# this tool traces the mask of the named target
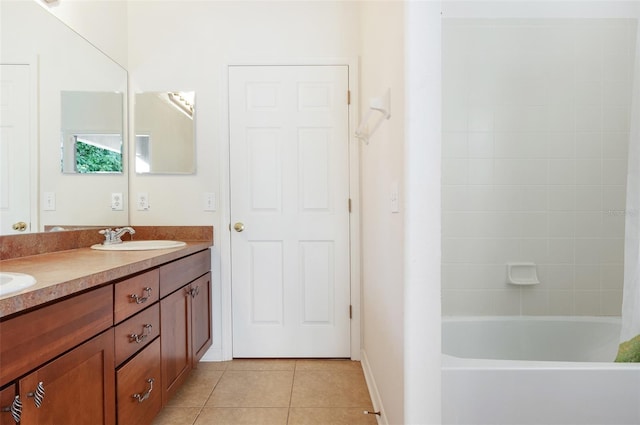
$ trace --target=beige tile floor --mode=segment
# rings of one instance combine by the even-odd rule
[[[193,371],[185,384],[154,421],[154,425],[309,425],[376,425],[375,416],[362,414],[364,410],[373,410],[360,363],[347,360],[302,360],[274,359],[270,360],[239,360],[212,363],[201,362]]]

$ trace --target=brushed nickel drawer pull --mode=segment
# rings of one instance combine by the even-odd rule
[[[145,297],[140,297],[132,293],[129,297],[137,304],[141,304],[146,302],[151,295],[152,290],[153,289],[149,287],[145,287],[143,291],[147,293]]]
[[[36,408],[40,408],[42,404],[45,394],[44,385],[43,387],[43,382],[39,382],[37,386],[35,391],[27,393],[27,397],[31,397],[34,398],[34,403],[36,407]]]
[[[132,396],[135,400],[136,398],[139,404],[143,402],[150,397],[150,395],[153,389],[154,378],[150,378],[145,382],[149,383],[149,389],[143,394],[141,394],[137,393]]]
[[[194,298],[199,295],[199,286],[196,286],[194,289],[192,286],[192,288],[188,290],[188,294],[193,298]]]
[[[4,407],[0,408],[0,412],[10,412],[13,418],[14,422],[19,423],[21,419],[22,407],[22,403],[20,400],[20,396],[16,395],[11,405]]]
[[[152,325],[150,324],[144,324],[143,327],[143,333],[140,335],[134,333],[129,335],[130,339],[130,343],[139,343],[145,340],[151,333]]]

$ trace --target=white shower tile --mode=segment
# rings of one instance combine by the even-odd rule
[[[548,240],[548,255],[546,262],[550,264],[573,264],[574,260],[575,240],[572,238],[552,238]]]
[[[601,211],[587,212],[576,211],[575,216],[575,236],[579,238],[593,238],[602,236],[602,215]]]
[[[575,130],[583,132],[596,132],[601,131],[603,115],[600,105],[583,105],[577,104],[575,112]]]
[[[622,215],[626,207],[626,190],[624,186],[608,186],[603,189],[603,202],[602,209],[606,214],[617,215]]]
[[[600,290],[600,265],[577,265],[575,268],[575,286],[576,290]]]
[[[520,207],[520,211],[547,211],[548,207],[548,191],[547,186],[521,186],[520,189],[522,196],[522,201]]]
[[[550,289],[570,289],[574,287],[574,265],[545,265],[541,271],[541,281]]]
[[[494,315],[517,315],[521,314],[521,304],[520,299],[521,288],[507,287],[506,289],[499,291],[492,291],[491,294],[493,302]]]
[[[468,163],[469,165],[469,185],[489,185],[493,183],[494,169],[494,163],[493,159],[469,159]]]
[[[602,137],[603,157],[606,159],[622,159],[626,160],[628,154],[629,138],[629,133],[625,132],[605,132]]]
[[[515,261],[515,256],[519,256],[520,243],[519,239],[509,238],[503,238],[499,239],[496,239],[495,250],[494,252],[496,257],[495,263],[503,267],[507,267],[504,265],[509,262]]]
[[[584,265],[595,264],[599,264],[601,255],[601,240],[593,238],[585,238],[576,240],[575,251],[575,263]]]
[[[442,160],[442,184],[449,185],[465,185],[469,183],[468,160],[466,159],[462,159],[446,158]]]
[[[632,98],[632,92],[629,88],[631,83],[627,80],[605,80],[603,92],[604,92],[603,101],[604,105],[622,107],[626,109],[630,107]]]
[[[472,132],[489,132],[494,130],[494,115],[492,110],[489,105],[470,105],[468,112],[468,129]]]
[[[468,135],[468,150],[470,158],[493,158],[494,154],[494,149],[493,132],[470,132]]]
[[[601,263],[606,264],[623,264],[624,260],[624,239],[622,238],[614,239],[616,238],[602,238],[600,245],[601,249],[600,254],[600,259]]]
[[[603,130],[606,132],[630,132],[630,108],[627,106],[623,107],[605,106],[603,109]]]
[[[544,237],[548,236],[548,213],[526,212],[521,212],[518,217],[520,222],[520,232],[518,236],[525,237]]]
[[[469,209],[468,188],[467,186],[442,186],[442,211],[466,211]]]
[[[550,212],[549,215],[549,237],[573,237],[575,233],[575,213],[571,212]]]
[[[624,268],[622,264],[616,265],[602,265],[600,278],[601,282],[601,288],[605,290],[622,290],[624,283]]]
[[[601,105],[603,98],[603,89],[601,81],[593,80],[577,80],[574,82],[575,100],[576,104],[587,105]]]
[[[538,136],[545,139],[547,148],[547,157],[551,159],[565,159],[574,158],[575,146],[575,142],[573,132],[547,132],[543,133],[539,133]]]
[[[600,132],[577,132],[575,138],[575,150],[576,158],[595,158],[600,159],[602,155],[602,137]]]
[[[602,183],[602,161],[599,159],[577,159],[576,164],[575,182],[579,185],[597,185]]]
[[[578,315],[596,316],[600,314],[600,299],[601,295],[599,291],[575,291],[575,314]]]
[[[601,211],[603,203],[602,204],[603,191],[602,186],[597,185],[591,186],[586,185],[584,186],[577,186],[575,189],[575,211]]]
[[[524,185],[539,185],[546,184],[547,160],[529,160],[507,159],[495,159],[495,184]]]
[[[568,185],[575,184],[576,165],[575,160],[569,159],[554,159],[548,161],[548,183],[551,185]]]
[[[521,314],[528,315],[540,316],[549,314],[549,289],[533,288],[523,288],[521,295],[521,301],[522,309]]]
[[[442,136],[442,154],[443,158],[455,158],[459,159],[468,157],[469,152],[466,132],[445,132]]]
[[[573,315],[574,307],[574,298],[572,290],[549,290],[549,315]]]
[[[617,291],[603,291],[601,295],[601,309],[600,314],[607,316],[619,316],[621,315],[623,295],[623,290]]]
[[[625,219],[624,215],[605,212],[603,215],[603,236],[607,237],[620,238],[624,237],[625,227]]]
[[[627,175],[627,161],[622,159],[607,159],[602,162],[603,176],[602,183],[608,185],[626,185]]]
[[[545,106],[544,111],[544,122],[542,127],[536,127],[544,131],[573,131],[575,118],[574,115],[573,105],[564,103],[560,104],[550,104]]]
[[[519,240],[520,244],[519,251],[517,251],[518,256],[510,261],[513,262],[531,262],[539,264],[546,263],[550,257],[549,250],[549,245],[547,239],[541,238],[523,238]]]
[[[576,201],[576,195],[575,191],[573,187],[567,186],[560,186],[556,187],[550,187],[548,194],[548,209],[551,211],[573,211],[575,207]]]

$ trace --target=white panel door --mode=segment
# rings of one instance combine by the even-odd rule
[[[30,231],[30,167],[29,156],[30,144],[29,135],[30,99],[29,80],[29,65],[13,65],[1,64],[0,69],[0,234],[4,235]],[[26,223],[26,228],[13,229],[13,225],[21,222]]]
[[[233,330],[233,357],[350,357],[350,306],[348,112],[348,66],[231,66],[229,70],[230,131],[231,239]]]

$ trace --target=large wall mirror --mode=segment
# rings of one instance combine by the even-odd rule
[[[128,190],[127,159],[121,155],[127,152],[127,71],[34,1],[1,0],[0,5],[0,62],[2,66],[2,127],[1,184],[3,193],[22,195],[14,199],[9,195],[2,197],[1,234],[44,230],[46,226],[81,226],[124,225],[128,223]],[[90,159],[104,164],[92,169],[82,157],[94,156],[100,150],[107,159]],[[8,156],[7,152],[21,152],[25,157],[16,159]],[[27,224],[20,230],[13,230],[12,225],[21,222]],[[111,199],[126,200],[115,205]],[[26,169],[29,173],[18,174]]]
[[[134,118],[135,124],[135,172],[142,174],[150,173],[159,174],[191,174],[195,172],[195,93],[191,91],[171,91],[167,92],[150,92],[136,93],[135,98]]]

